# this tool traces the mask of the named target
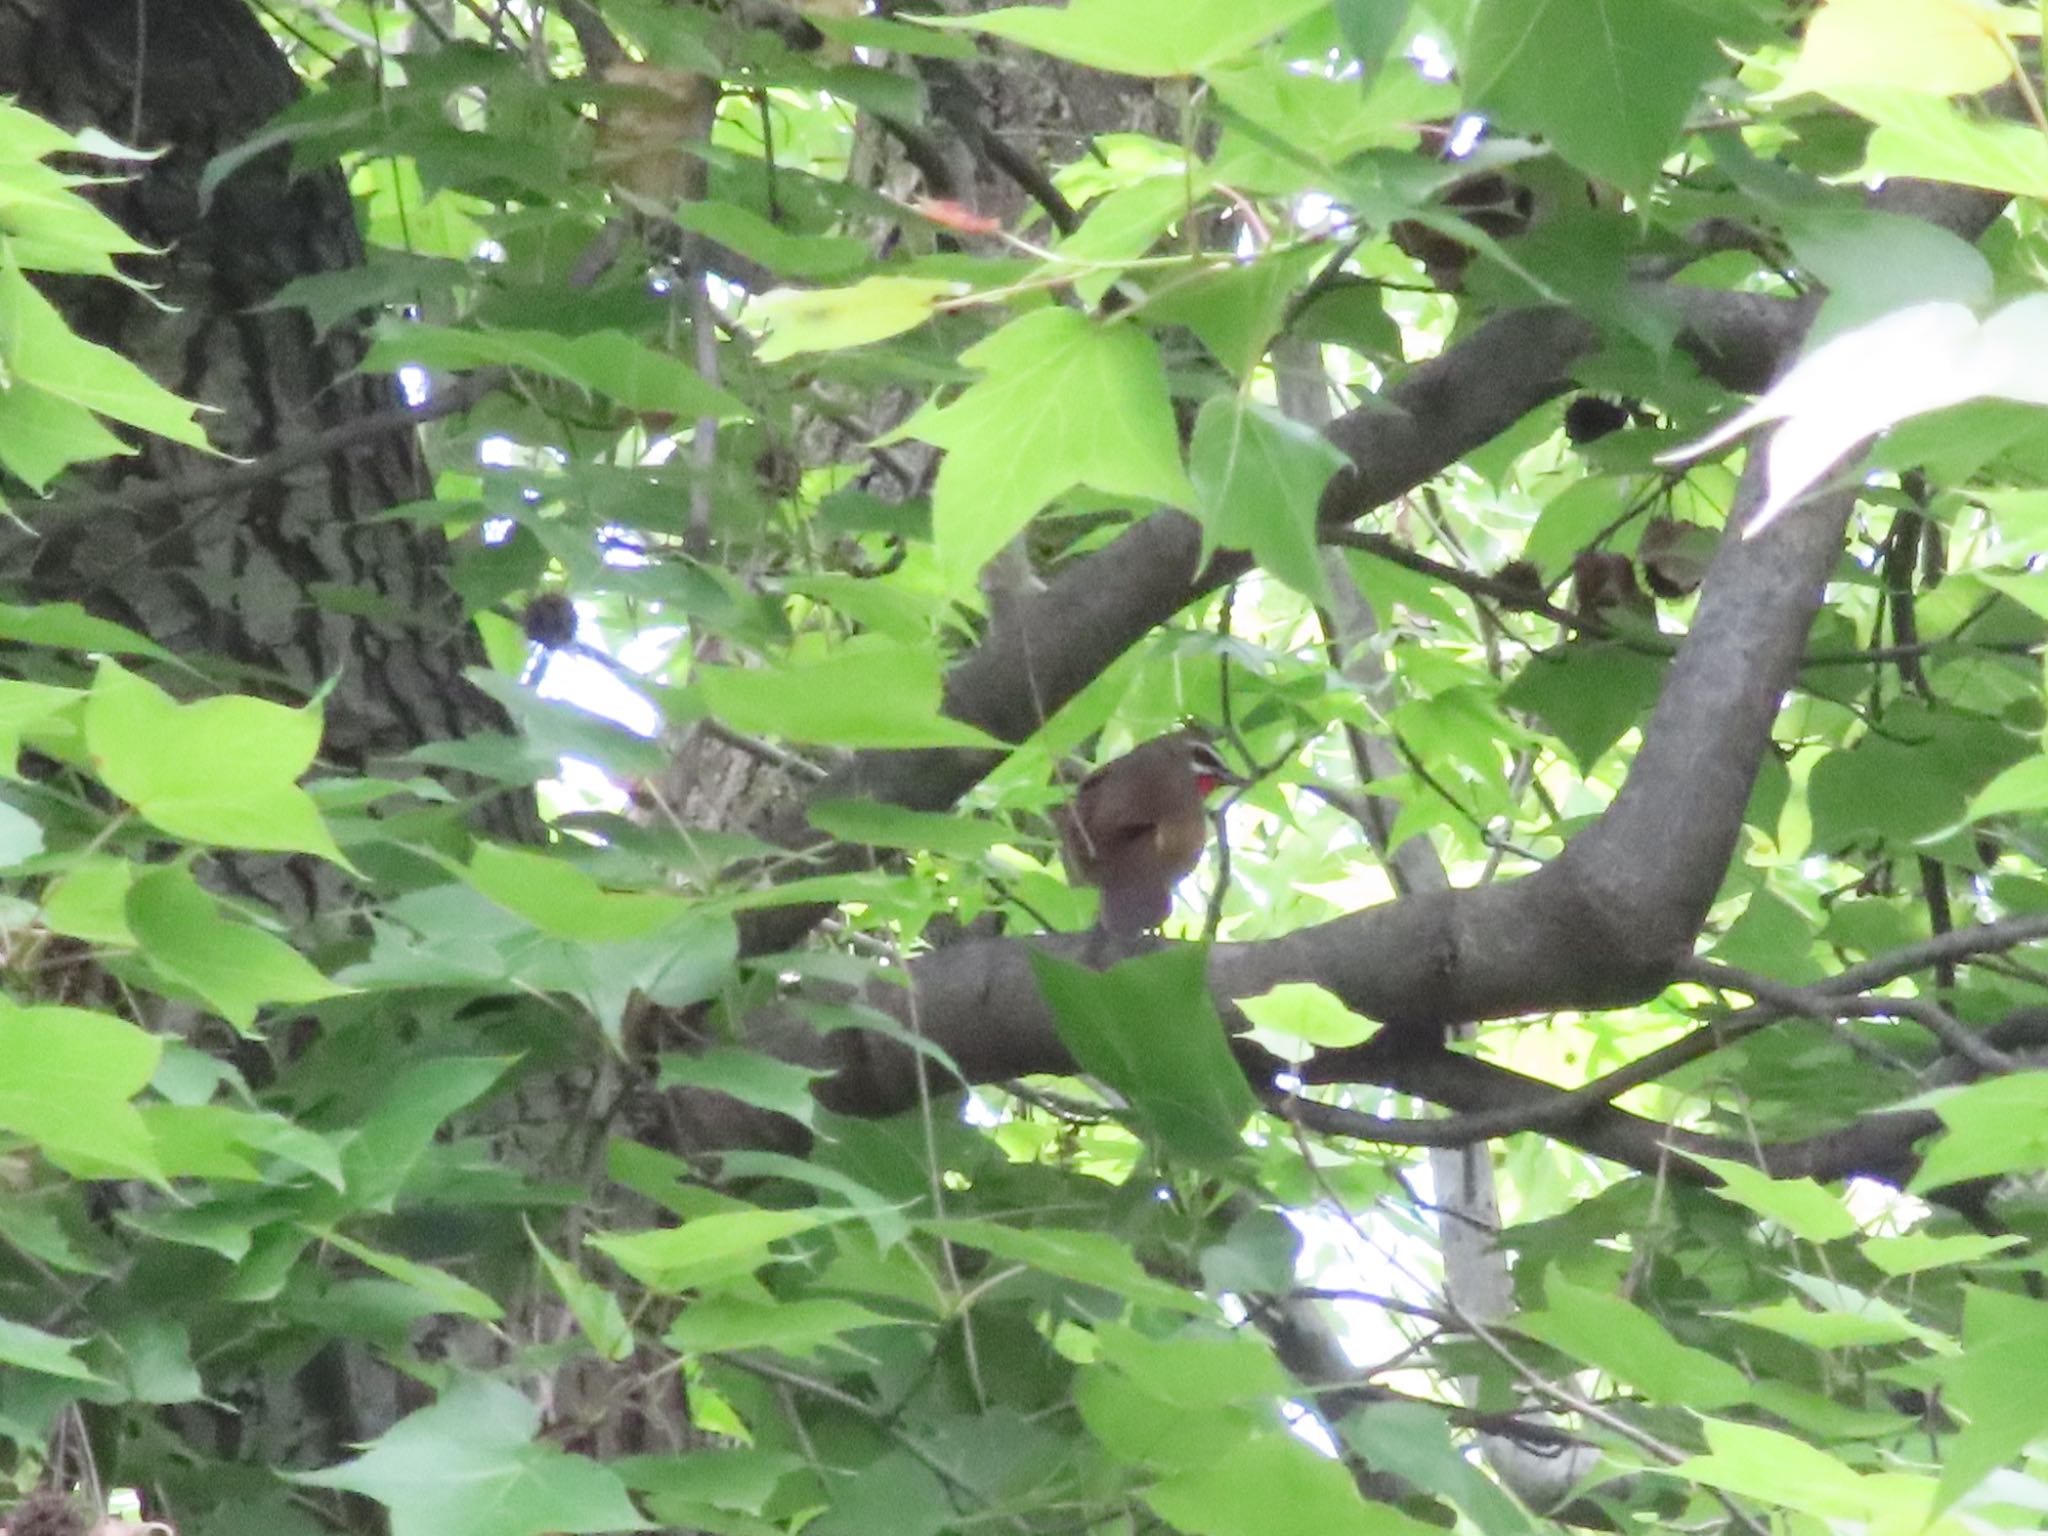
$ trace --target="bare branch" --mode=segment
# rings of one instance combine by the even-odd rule
[[[213,473],[165,479],[134,479],[110,491],[56,497],[37,508],[38,521],[89,517],[117,511],[140,512],[228,497],[278,480],[296,468],[391,433],[408,433],[423,424],[463,413],[510,380],[510,369],[486,366],[454,379],[419,405],[404,404],[357,416],[325,430],[287,441],[263,457]]]

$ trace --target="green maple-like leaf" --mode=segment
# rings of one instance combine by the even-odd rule
[[[540,1410],[507,1384],[471,1378],[457,1383],[436,1404],[407,1416],[350,1463],[297,1477],[303,1483],[358,1492],[389,1507],[393,1536],[538,1536],[550,1532],[585,1533],[646,1529],[650,1524],[634,1507],[621,1480],[610,1469],[537,1440]]]
[[[1108,494],[1186,504],[1195,497],[1181,464],[1173,415],[1158,351],[1147,336],[1130,324],[1098,323],[1067,309],[1044,309],[1021,317],[961,356],[985,375],[949,406],[916,417],[908,430],[949,451],[934,486],[933,519],[941,560],[949,576],[964,586],[1047,502],[1082,484]]]

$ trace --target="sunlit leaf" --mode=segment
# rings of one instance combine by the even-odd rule
[[[318,709],[293,710],[251,697],[223,696],[182,705],[147,681],[110,662],[101,663],[85,711],[86,738],[95,768],[108,785],[165,832],[199,842],[242,848],[313,853],[347,865],[313,803],[296,782],[311,764],[321,737],[322,719]]]
[[[1758,400],[1673,458],[1697,457],[1768,421],[1781,422],[1766,447],[1769,493],[1745,529],[1746,537],[1759,533],[1784,510],[1819,483],[1828,470],[1873,435],[1908,418],[1968,400],[1992,396],[2048,406],[2048,295],[2016,300],[1980,323],[1964,305],[1946,302],[1913,305],[1825,341]]]
[[[1977,1263],[2024,1242],[2016,1235],[1957,1234],[1942,1236],[1920,1232],[1867,1238],[1859,1245],[1870,1262],[1887,1275],[1911,1274],[1934,1268]]]
[[[777,1259],[777,1244],[836,1219],[834,1213],[820,1210],[777,1210],[753,1209],[706,1215],[669,1229],[595,1236],[590,1243],[651,1289],[671,1293],[753,1272]]]
[[[761,362],[772,363],[800,353],[836,350],[860,346],[908,331],[930,319],[938,302],[960,296],[965,286],[953,281],[887,275],[870,277],[845,289],[775,289],[756,300],[748,314],[766,327],[767,334],[756,354]]]
[[[0,999],[0,1127],[40,1145],[53,1161],[133,1176],[160,1177],[148,1131],[130,1101],[149,1081],[161,1056],[161,1041],[133,1025],[105,1014],[69,1007],[21,1007]]]
[[[815,1355],[822,1346],[838,1342],[848,1331],[891,1324],[891,1319],[845,1299],[823,1297],[770,1302],[711,1295],[689,1304],[664,1335],[666,1343],[686,1354],[766,1348],[800,1358]]]
[[[1805,26],[1798,53],[1776,94],[1791,95],[1803,91],[1829,93],[1834,86],[1877,86],[1946,96],[1983,92],[2008,77],[2016,65],[2010,41],[2016,14],[2011,8],[1966,0],[1826,0]]]
[[[616,1362],[630,1358],[634,1348],[634,1333],[617,1298],[606,1288],[587,1278],[544,1244],[529,1226],[526,1233],[540,1263],[593,1349],[605,1360]]]
[[[165,389],[135,364],[112,350],[74,335],[55,309],[23,276],[12,253],[0,248],[0,357],[12,387],[32,386],[63,402],[195,448],[211,451],[206,435],[195,419],[195,406]],[[80,438],[79,451],[66,457],[98,457],[92,443]]]
[[[1775,1179],[1750,1165],[1728,1159],[1699,1156],[1692,1159],[1711,1169],[1722,1181],[1715,1193],[1781,1224],[1796,1237],[1820,1244],[1857,1234],[1858,1224],[1840,1198],[1809,1179]]]
[[[1206,1466],[1176,1471],[1152,1486],[1143,1497],[1156,1514],[1192,1536],[1319,1536],[1340,1532],[1352,1536],[1423,1536],[1436,1529],[1389,1505],[1365,1501],[1344,1464],[1323,1455],[1295,1436],[1273,1431],[1241,1442]]]
[[[0,1319],[0,1361],[13,1368],[42,1375],[77,1381],[94,1382],[98,1377],[74,1354],[82,1341],[62,1337],[14,1320]]]
[[[998,746],[991,736],[941,713],[943,679],[940,659],[930,648],[883,643],[851,643],[815,660],[774,668],[707,667],[699,669],[694,680],[712,714],[738,730],[802,741],[861,747]]]
[[[632,410],[684,417],[744,415],[744,406],[729,393],[705,381],[686,361],[615,330],[566,335],[534,330],[482,331],[433,326],[410,326],[393,330],[372,347],[362,366],[391,371],[407,366],[459,369],[495,364],[515,367],[556,378],[610,398]]]
[[[1237,0],[1075,0],[1064,8],[1009,7],[962,17],[916,15],[915,20],[930,25],[955,25],[988,32],[1048,54],[1124,74],[1159,76],[1188,75],[1239,53],[1320,7],[1320,0],[1267,0],[1248,6]]]
[[[1916,1191],[1936,1189],[1965,1180],[2048,1167],[2048,1072],[2023,1072],[1937,1093],[1929,1100],[1946,1128],[1929,1142],[1909,1187]]]
[[[1379,1025],[1347,1008],[1332,992],[1309,983],[1283,983],[1259,995],[1236,999],[1236,1004],[1263,1032],[1288,1037],[1316,1048],[1343,1048],[1360,1044],[1377,1032]]]
[[[222,915],[217,903],[183,869],[171,868],[152,871],[134,882],[125,899],[126,927],[154,970],[174,984],[191,989],[239,1030],[249,1030],[264,1003],[314,1003],[350,990],[331,981],[280,937]]]
[[[1197,419],[1190,451],[1190,468],[1208,541],[1213,544],[1249,550],[1262,566],[1313,600],[1327,604],[1331,599],[1316,537],[1320,496],[1330,478],[1349,463],[1341,451],[1318,433],[1257,402],[1231,394],[1208,400]]]
[[[1136,325],[1096,322],[1065,308],[1048,308],[1024,315],[960,356],[984,376],[949,405],[920,413],[904,430],[948,450],[933,492],[934,535],[942,563],[956,582],[966,584],[1047,502],[1083,484],[1109,494],[1187,505],[1195,496],[1181,464],[1178,435],[1157,348]]]
[[[290,1474],[309,1486],[345,1489],[375,1499],[390,1511],[392,1536],[541,1536],[548,1532],[590,1533],[648,1529],[614,1472],[540,1438],[541,1410],[505,1383],[467,1376],[459,1379],[432,1405],[408,1415],[354,1459],[318,1472]]]
[[[1703,1426],[1710,1452],[1682,1463],[1678,1470],[1688,1477],[1717,1488],[1828,1519],[1860,1520],[1868,1517],[1884,1495],[1868,1487],[1856,1472],[1825,1452],[1794,1437],[1766,1427],[1706,1419]]]

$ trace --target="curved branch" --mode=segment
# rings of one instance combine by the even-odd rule
[[[948,674],[944,712],[1007,741],[1022,741],[1150,630],[1247,567],[1243,558],[1227,556],[1200,566],[1200,528],[1182,512],[1162,511],[1140,521],[1102,549],[1074,562],[1038,592],[1018,594],[1004,621]],[[1379,397],[1333,422],[1327,434],[1352,462],[1325,490],[1319,517],[1327,527],[1350,523],[1433,478],[1569,386],[1572,365],[1600,344],[1592,324],[1564,309],[1538,308],[1495,315]],[[1644,284],[1645,296],[1670,308],[1680,326],[1680,343],[1708,376],[1735,390],[1760,389],[1795,354],[1819,301],[1813,294],[1796,300],[1671,284]],[[829,796],[864,796],[913,808],[944,809],[991,768],[995,754],[965,751],[859,753],[820,793]],[[2006,201],[1994,193],[1899,180],[1873,194],[1872,205],[1911,214],[1974,240]],[[748,934],[750,953],[786,946],[816,918],[805,909],[789,909]],[[798,843],[806,840],[800,813],[780,830]]]
[[[1853,507],[1854,487],[1814,497],[1756,538],[1724,538],[1626,781],[1609,809],[1539,873],[1473,890],[1429,892],[1260,943],[1216,947],[1209,970],[1220,1005],[1292,980],[1316,983],[1387,1027],[1368,1047],[1319,1059],[1314,1068],[1385,1082],[1390,1059],[1445,1060],[1433,1047],[1446,1026],[1561,1008],[1593,1009],[1636,1003],[1662,990],[1690,949],[1724,874],[1781,696],[1790,684]],[[1200,533],[1191,518],[1162,511],[1071,567],[1042,592],[1021,596],[1006,619],[948,678],[946,713],[1019,741],[1147,631],[1242,566],[1229,556],[1199,567]],[[1324,493],[1320,516],[1340,524],[1430,478],[1564,388],[1571,364],[1598,341],[1589,324],[1561,309],[1533,309],[1495,316],[1374,403],[1335,422],[1328,433],[1352,461]],[[1017,941],[991,941],[945,949],[907,966],[909,987],[873,988],[869,998],[949,1054],[970,1083],[1072,1069]],[[754,1020],[749,1031],[766,1049],[834,1072],[822,1095],[834,1108],[886,1114],[914,1101],[917,1078],[910,1050],[865,1030],[822,1039],[784,1014]],[[1684,297],[1695,346],[1768,374],[1801,335],[1811,303],[1698,292]],[[994,761],[988,753],[864,753],[821,788],[924,809],[945,807]],[[753,952],[793,942],[816,916],[798,907],[775,914],[746,935]],[[1625,1162],[1645,1154],[1620,1111],[1599,1109],[1578,1130],[1613,1138]],[[1763,455],[1755,452],[1729,524],[1740,530],[1761,498]]]
[[[1879,1111],[1813,1137],[1759,1148],[1748,1138],[1724,1137],[1672,1127],[1605,1103],[1583,1108],[1568,1091],[1472,1057],[1442,1053],[1386,1075],[1389,1085],[1463,1112],[1443,1120],[1387,1119],[1297,1098],[1286,1105],[1287,1116],[1320,1133],[1394,1145],[1449,1145],[1456,1125],[1522,1119],[1559,1141],[1642,1173],[1708,1186],[1720,1181],[1684,1153],[1755,1165],[1776,1178],[1811,1178],[1822,1183],[1856,1175],[1900,1187],[1919,1166],[1912,1144],[1942,1126],[1932,1111]]]

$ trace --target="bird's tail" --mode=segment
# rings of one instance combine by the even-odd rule
[[[1119,935],[1136,935],[1161,926],[1171,911],[1171,886],[1154,880],[1112,883],[1102,885],[1098,926],[1108,933]]]

